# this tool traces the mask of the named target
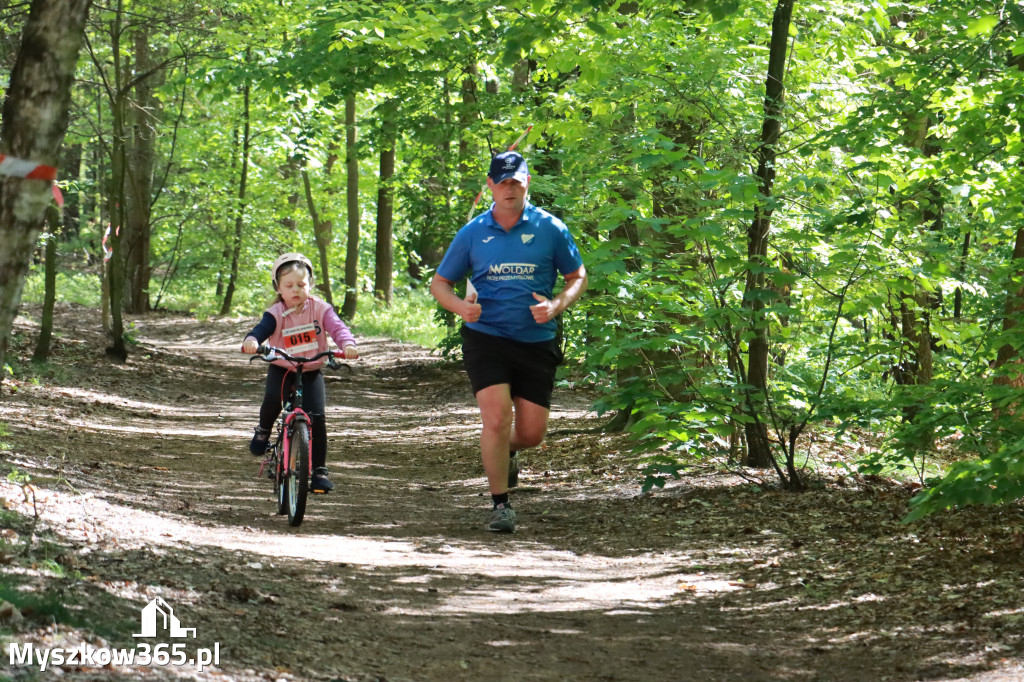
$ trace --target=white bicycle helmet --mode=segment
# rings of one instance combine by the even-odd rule
[[[313,268],[311,261],[302,254],[293,252],[283,254],[276,259],[272,268],[272,282],[275,289],[278,287],[277,276],[279,270],[285,265],[289,263],[296,262],[303,264],[307,268],[311,281],[314,275]]]

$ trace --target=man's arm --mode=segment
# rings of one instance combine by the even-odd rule
[[[453,282],[435,273],[430,284],[430,292],[442,307],[460,317],[467,323],[479,321],[482,309],[480,305],[476,303],[477,297],[476,293],[471,294],[465,299],[460,298],[454,291]]]
[[[588,279],[584,265],[580,266],[578,270],[564,275],[565,285],[559,294],[549,300],[536,293],[533,294],[538,303],[530,307],[535,321],[540,324],[546,323],[563,312],[575,303],[586,289],[588,285]]]

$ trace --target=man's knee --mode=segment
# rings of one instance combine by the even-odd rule
[[[517,422],[515,426],[516,438],[517,444],[522,448],[534,447],[540,444],[543,440],[546,434],[547,427],[546,423],[521,423]]]
[[[507,432],[511,428],[513,419],[513,413],[511,405],[482,405],[480,413],[483,429],[488,431]]]

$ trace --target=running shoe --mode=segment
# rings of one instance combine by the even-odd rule
[[[489,531],[498,532],[513,533],[515,529],[515,525],[516,515],[509,503],[503,503],[497,505],[492,511],[489,521],[488,527]]]
[[[328,493],[333,489],[334,485],[328,477],[328,470],[324,467],[319,467],[313,470],[310,483],[310,491],[314,493]]]
[[[254,430],[254,435],[249,446],[250,453],[255,456],[264,456],[269,446],[269,438],[271,430],[257,426]]]

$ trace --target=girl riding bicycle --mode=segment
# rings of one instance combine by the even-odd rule
[[[294,355],[312,355],[328,349],[328,335],[345,353],[346,359],[358,359],[358,351],[353,334],[328,303],[310,294],[313,274],[312,264],[303,254],[287,253],[277,258],[272,268],[272,282],[277,295],[276,301],[264,314],[260,322],[245,336],[241,351],[253,355],[262,343],[268,341],[270,345],[282,348]],[[312,418],[312,448],[313,470],[309,486],[312,492],[326,493],[333,488],[326,467],[327,435],[325,414],[326,404],[325,382],[320,370],[323,360],[303,365],[302,375],[305,410]],[[284,400],[293,390],[295,375],[294,366],[279,358],[268,366],[265,394],[260,410],[259,423],[248,448],[253,455],[262,456],[266,453],[272,428],[281,411]]]

